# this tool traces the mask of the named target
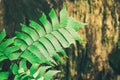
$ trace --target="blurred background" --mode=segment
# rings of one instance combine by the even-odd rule
[[[78,31],[78,32],[83,39],[84,39],[84,43],[80,44],[77,41],[75,46],[71,45],[70,49],[66,49],[67,52],[69,57],[65,62],[63,65],[56,67],[62,70],[62,73],[57,75],[57,77],[61,80],[120,80],[120,0],[0,0],[0,31],[4,28],[6,29],[7,33],[7,38],[13,37],[15,35],[15,31],[19,31],[21,30],[20,25],[20,23],[25,23],[23,24],[29,25],[29,19],[39,22],[39,19],[42,12],[44,12],[47,16],[52,7],[53,8],[54,8],[59,17],[59,12],[64,5],[66,6],[68,14],[73,17],[78,21],[87,23],[88,24]],[[10,63],[9,61],[5,61],[5,65]]]

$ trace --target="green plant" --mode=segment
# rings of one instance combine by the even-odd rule
[[[4,66],[0,66],[0,76],[0,80],[8,79],[8,78],[12,70],[12,74],[14,74],[14,80],[49,80],[56,74],[61,71],[53,69],[53,67],[64,61],[63,57],[67,57],[67,55],[64,49],[65,48],[69,47],[70,45],[75,43],[75,40],[79,41],[81,44],[82,40],[76,31],[84,25],[84,23],[75,21],[73,18],[69,18],[67,14],[66,9],[64,6],[63,8],[60,12],[60,22],[53,8],[49,14],[49,15],[51,22],[47,19],[45,14],[43,13],[40,19],[39,19],[42,25],[39,24],[31,20],[29,26],[27,26],[23,24],[21,24],[22,29],[20,32],[16,32],[16,36],[10,39],[5,39],[6,34],[4,29],[0,34],[0,63],[6,59],[8,59],[12,62],[11,63],[9,71],[5,72],[2,72],[2,67]],[[32,64],[28,66],[27,63],[28,63]]]

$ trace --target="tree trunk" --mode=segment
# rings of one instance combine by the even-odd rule
[[[2,0],[0,0],[0,33],[3,28],[3,15],[4,13],[3,8],[4,10]]]
[[[69,74],[65,77],[68,77],[67,80],[116,80],[117,76],[116,74],[109,65],[109,61],[108,58],[109,54],[114,53],[115,53],[117,49],[116,45],[118,41],[119,33],[119,28],[118,19],[118,15],[116,12],[119,1],[118,2],[114,0],[71,0],[69,1],[67,0],[63,3],[68,6],[67,7],[67,8],[69,15],[73,17],[77,20],[82,21],[87,23],[88,25],[83,28],[83,29],[78,31],[78,32],[83,38],[86,42],[87,43],[83,43],[82,46],[79,44],[77,44],[77,47],[78,51],[72,52],[74,51],[69,52],[69,59],[70,59],[67,63],[67,72],[69,72],[65,74]],[[120,64],[119,62],[118,64]],[[117,65],[116,63],[115,65]]]

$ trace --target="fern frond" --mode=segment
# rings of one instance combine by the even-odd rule
[[[6,59],[8,59],[13,60],[18,59],[18,58],[20,54],[17,52],[15,52],[19,50],[19,47],[18,47],[14,45],[13,46],[14,40],[14,38],[8,39],[7,40],[5,39],[6,35],[6,33],[4,29],[3,30],[0,34],[0,62]]]
[[[64,8],[60,11],[60,23],[57,16],[53,8],[49,14],[49,16],[51,20],[51,22],[47,19],[46,15],[43,13],[40,19],[39,19],[42,25],[39,24],[31,20],[29,26],[27,26],[23,24],[21,24],[22,30],[21,32],[16,32],[17,38],[15,40],[15,45],[21,48],[22,52],[20,56],[21,57],[26,59],[33,64],[33,63],[37,63],[40,64],[45,63],[49,64],[53,63],[56,64],[56,60],[60,62],[62,62],[62,59],[58,53],[57,55],[57,52],[61,53],[63,56],[67,56],[65,50],[64,52],[64,48],[66,48],[70,46],[70,45],[75,43],[75,40],[78,40],[80,43],[82,40],[78,34],[77,34],[76,30],[78,30],[81,26],[85,25],[76,21],[71,18],[68,18],[67,12],[66,11],[66,7],[62,7]],[[51,63],[49,63],[50,61]]]
[[[39,24],[34,21],[30,20],[30,22],[29,26],[27,26],[23,24],[21,24],[22,29],[20,32],[16,32],[16,36],[13,38],[9,39],[5,39],[6,34],[4,29],[0,34],[0,62],[1,62],[6,59],[13,60],[17,60],[17,63],[12,63],[11,67],[10,67],[12,71],[15,76],[14,80],[50,80],[56,73],[61,72],[57,70],[53,70],[50,68],[58,64],[58,62],[61,62],[62,64],[63,58],[60,56],[67,57],[67,55],[64,49],[64,48],[68,48],[71,44],[75,44],[75,42],[76,40],[80,42],[82,42],[82,40],[81,38],[76,31],[80,28],[86,24],[79,22],[78,22],[73,19],[68,17],[66,10],[66,7],[62,7],[64,8],[60,11],[60,19],[59,21],[57,15],[54,10],[53,8],[49,14],[49,16],[51,20],[51,22],[47,19],[46,15],[43,13],[39,20],[42,25]],[[4,76],[0,77],[0,80],[3,79],[7,79],[9,74],[8,72],[0,72],[0,76],[4,74]],[[26,63],[27,61],[31,63],[32,66],[28,66],[31,68],[28,68]],[[42,64],[47,65],[45,66],[41,66]],[[0,71],[2,67],[0,65]]]
[[[52,66],[39,66],[39,64],[32,64],[32,66],[28,69],[26,64],[26,60],[24,59],[22,59],[19,64],[20,65],[15,64],[15,63],[11,65],[11,69],[13,73],[15,76],[14,80],[41,80],[39,79],[43,78],[43,80],[50,80],[52,77],[53,76],[59,72],[61,71],[49,70],[51,67]]]
[[[14,38],[9,39],[5,39],[6,35],[5,29],[4,28],[0,34],[0,63],[6,59],[13,60],[18,59],[18,58],[20,54],[15,51],[17,51],[20,49],[18,47],[13,45],[14,39]],[[9,76],[9,72],[1,72],[2,71],[2,67],[5,67],[0,64],[0,76],[0,80],[7,80]]]

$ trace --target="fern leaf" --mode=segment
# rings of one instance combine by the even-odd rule
[[[27,48],[27,43],[26,42],[22,40],[16,39],[14,42],[14,43],[17,47],[18,45],[22,52],[23,51]]]
[[[19,62],[19,66],[20,70],[22,67],[24,71],[27,71],[27,68],[26,59],[22,59],[20,63]]]
[[[43,77],[45,78],[46,77],[50,79],[51,79],[53,75],[56,75],[54,74],[60,71],[50,70],[48,70],[52,67],[50,66],[41,66],[38,64],[31,64],[33,65],[29,68],[27,68],[26,61],[25,59],[22,59],[19,64],[19,66],[16,64],[12,64],[11,67],[10,67],[13,73],[14,75],[15,73],[15,77],[14,80],[38,80]],[[49,77],[50,72],[54,72],[50,75]]]
[[[43,66],[38,69],[37,70],[33,75],[34,77],[38,79],[42,77],[43,76],[44,76],[45,71],[50,68],[52,67],[50,66]]]
[[[13,37],[12,39],[8,39],[5,41],[3,40],[0,45],[0,51],[2,51],[6,49],[9,45],[13,44],[14,40]]]
[[[18,69],[19,69],[17,65],[18,64],[12,64],[10,67],[11,71],[12,69],[13,74],[16,74],[14,75],[18,74]]]
[[[39,66],[39,64],[32,64],[32,66],[30,68],[30,75],[33,75],[35,73]]]
[[[39,39],[39,37],[37,33],[36,34],[35,30],[31,29],[32,28],[25,26],[27,25],[21,24],[22,28],[22,31],[28,34],[33,40],[33,41],[37,41],[35,40]]]
[[[87,25],[85,23],[76,21],[72,18],[69,18],[68,21],[67,27],[71,27],[75,30],[77,31],[78,30],[85,25]]]
[[[14,46],[12,46],[8,48],[4,51],[3,51],[6,55],[10,55],[9,54],[14,52],[20,49],[18,48],[20,47]]]
[[[40,53],[39,49],[33,45],[29,47],[28,50],[33,53],[39,58],[41,62],[46,63],[47,63],[47,59],[45,57],[42,53]],[[48,63],[49,63],[49,62],[48,61]]]
[[[68,22],[68,17],[65,5],[60,12],[60,27],[66,27]]]
[[[29,26],[30,26],[37,31],[40,37],[44,36],[46,33],[43,27],[34,21],[30,20],[30,22]]]
[[[8,57],[3,55],[4,54],[0,52],[0,62],[6,59],[8,59]]]
[[[68,33],[65,29],[61,28],[60,30],[59,28],[59,31],[65,38],[69,43],[70,44],[74,44],[75,42],[74,38],[69,34],[71,33]]]
[[[53,33],[52,31],[52,35],[53,35],[58,39],[62,46],[66,48],[69,47],[69,44],[66,40],[62,35],[62,33],[61,35],[58,31],[54,31]]]
[[[56,52],[54,48],[48,39],[44,38],[40,38],[39,40],[42,44],[43,42],[43,44],[47,50],[49,52],[50,56],[55,58],[61,62],[61,58],[60,57]]]
[[[59,25],[60,27],[59,22],[57,16],[54,10],[53,8],[49,14],[49,18],[50,17],[52,22],[53,30],[55,30],[59,29]]]
[[[51,70],[47,72],[44,77],[44,80],[51,80],[52,77],[56,74],[60,72],[61,71],[53,71]]]
[[[38,63],[39,64],[44,62],[40,61],[40,59],[34,54],[28,50],[26,50],[22,53],[21,57],[28,60],[29,62],[34,63]]]
[[[50,40],[50,41],[53,45],[56,51],[61,53],[63,56],[67,56],[65,51],[64,51],[62,47],[59,43],[57,39],[51,34],[47,35],[46,34],[46,38]],[[54,41],[54,42],[53,43],[53,41]]]
[[[66,27],[66,29],[74,38],[76,40],[81,43],[83,42],[83,39],[79,36],[81,35],[77,35],[79,34],[72,28],[68,27]]]
[[[15,52],[19,50],[19,47],[13,45],[14,39],[16,38],[6,39],[8,40],[5,39],[6,35],[6,33],[4,29],[3,30],[0,34],[0,62],[6,59],[8,59],[13,60],[18,59],[18,58],[20,54],[18,53]]]
[[[28,35],[24,33],[20,32],[16,32],[17,38],[18,38],[25,42],[23,45],[27,44],[27,45],[31,45],[33,42],[32,38]],[[16,42],[16,41],[15,39],[15,44],[16,46],[20,46],[20,43]],[[25,47],[24,50],[26,49]],[[22,45],[22,44],[21,43],[21,45]],[[26,47],[27,47],[28,46],[26,46]]]
[[[0,72],[0,80],[7,80],[9,76],[9,73],[7,72]]]
[[[40,19],[40,21],[43,25],[47,33],[50,33],[52,31],[52,27],[50,23],[47,19],[45,14],[43,13]]]
[[[47,50],[43,44],[41,43],[40,45],[40,42],[35,42],[33,45],[37,47],[45,57],[45,59],[55,64],[57,64],[50,56]]]

